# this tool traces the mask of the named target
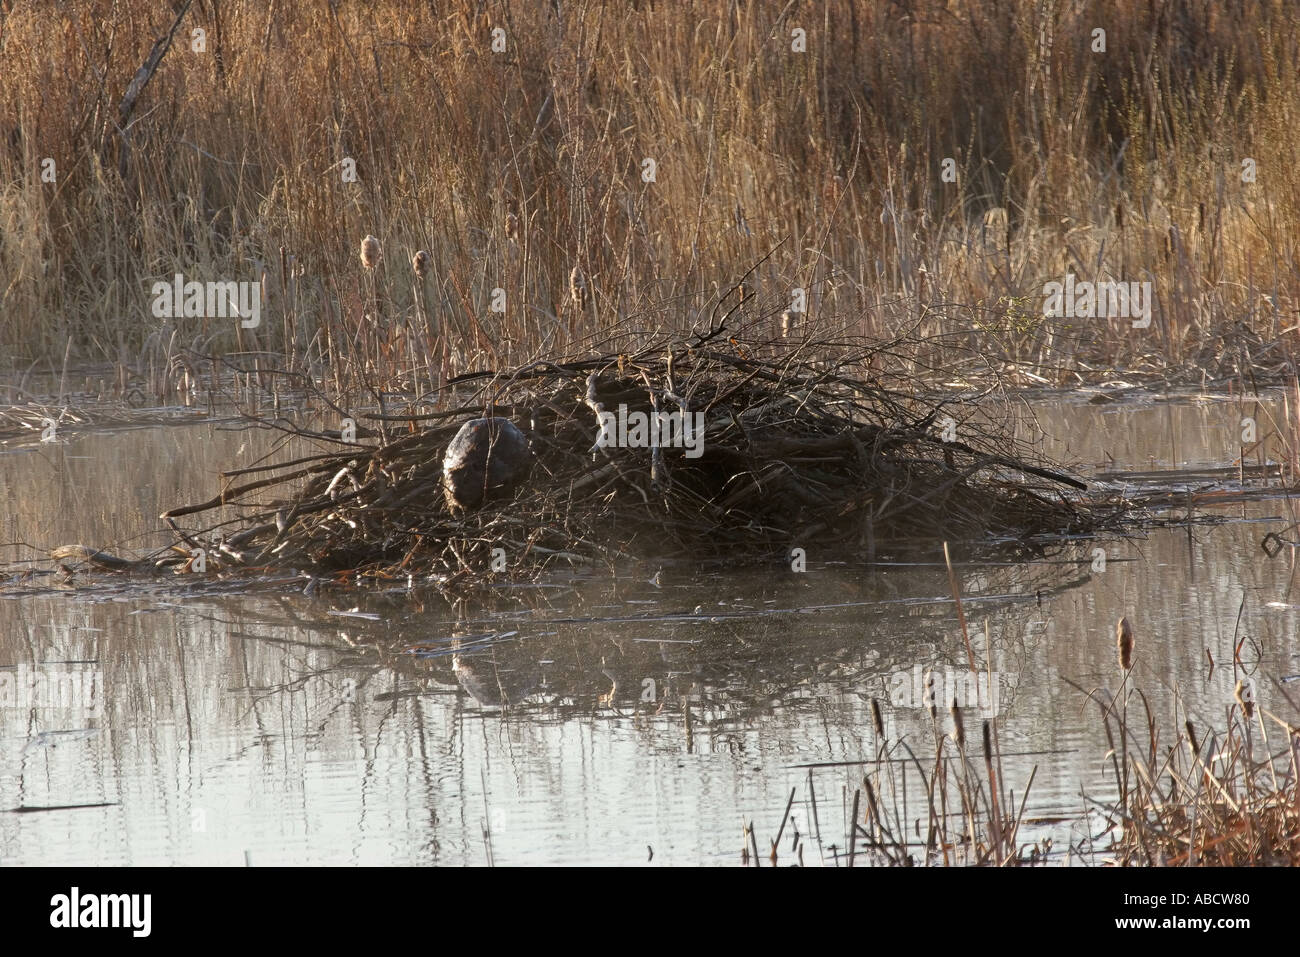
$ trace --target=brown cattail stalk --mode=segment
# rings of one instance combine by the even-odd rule
[[[960,747],[964,747],[965,743],[965,738],[964,725],[958,700],[954,697],[951,705],[950,712],[953,721],[954,729],[954,739]]]
[[[422,281],[426,278],[431,265],[431,256],[429,252],[423,249],[416,252],[412,259],[412,263],[413,269],[418,279]]]

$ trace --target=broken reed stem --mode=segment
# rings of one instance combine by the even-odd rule
[[[790,795],[776,838],[773,843],[774,848],[780,841],[793,804],[797,789],[796,787],[792,787]]]
[[[850,823],[850,830],[849,841],[850,839],[848,866],[853,868],[856,854],[856,844],[860,795],[861,791],[855,788]]]

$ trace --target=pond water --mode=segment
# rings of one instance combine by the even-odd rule
[[[929,563],[851,568],[811,553],[807,570],[705,575],[672,565],[612,579],[595,574],[506,590],[489,600],[451,604],[433,590],[304,592],[303,580],[236,588],[226,584],[13,574],[0,590],[0,862],[7,864],[519,864],[736,865],[741,859],[743,824],[752,821],[765,855],[795,791],[787,835],[802,834],[805,864],[838,862],[850,799],[877,747],[870,699],[881,701],[888,737],[932,752],[935,734],[919,688],[921,674],[933,668],[963,694],[968,660],[940,552]],[[1273,684],[1300,673],[1294,549],[1267,558],[1260,539],[1297,521],[1288,499],[1271,496],[1208,511],[1217,521],[1150,530],[1135,538],[1089,543],[1036,565],[958,565],[975,654],[997,677],[996,725],[1007,784],[1019,801],[1032,770],[1023,839],[1052,836],[1054,861],[1078,860],[1070,847],[1100,829],[1088,799],[1113,796],[1104,730],[1079,688],[1118,687],[1114,622],[1128,615],[1137,637],[1134,677],[1171,740],[1185,717],[1221,731],[1233,694],[1235,644],[1266,708],[1290,710]],[[272,437],[232,421],[176,421],[160,417],[0,446],[1,558],[49,570],[48,549],[71,542],[139,554],[166,541],[158,513],[212,495],[219,471],[268,449]],[[1235,466],[1244,414],[1258,417],[1261,436],[1285,415],[1280,394],[1248,408],[1229,398],[1132,399],[1104,405],[1042,396],[1022,405],[1047,432],[1045,451],[1085,475]],[[1197,476],[1150,485],[1200,489],[1212,480]],[[914,777],[908,820],[919,815]]]

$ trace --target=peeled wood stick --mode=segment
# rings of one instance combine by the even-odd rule
[[[603,432],[605,410],[604,406],[597,397],[596,389],[597,373],[593,372],[586,379],[586,394],[583,402],[596,415],[599,432],[596,441],[589,451],[594,454],[597,450],[602,448],[599,444],[600,436]]]
[[[140,560],[127,559],[81,545],[66,545],[57,547],[51,551],[51,558],[60,561],[74,560],[87,562],[100,567],[117,570],[132,568],[145,563]]]

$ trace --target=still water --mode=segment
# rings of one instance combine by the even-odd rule
[[[220,469],[251,462],[273,439],[236,422],[138,420],[65,433],[52,443],[16,439],[0,446],[0,558],[11,564],[0,588],[0,862],[7,864],[518,864],[733,865],[740,862],[743,825],[751,820],[765,856],[795,790],[787,834],[802,833],[804,863],[834,865],[847,830],[848,803],[877,747],[870,700],[882,702],[887,737],[932,752],[935,732],[919,684],[929,668],[951,681],[946,697],[969,688],[966,653],[941,556],[902,567],[847,567],[810,553],[808,570],[702,575],[690,568],[652,566],[615,579],[591,572],[453,605],[433,590],[303,592],[303,581],[256,584],[21,574],[23,567],[50,571],[49,548],[75,542],[139,555],[165,542],[158,513],[212,495]],[[1051,835],[1055,862],[1079,861],[1071,847],[1101,829],[1088,801],[1112,796],[1104,731],[1079,689],[1118,686],[1113,626],[1127,614],[1137,634],[1135,679],[1171,739],[1185,717],[1222,731],[1235,680],[1231,664],[1236,643],[1264,707],[1297,719],[1272,682],[1300,674],[1294,549],[1268,559],[1259,542],[1297,521],[1287,498],[1271,497],[1212,510],[1213,522],[1149,530],[1134,538],[1085,544],[1046,563],[958,565],[964,608],[979,664],[996,675],[996,720],[1007,784],[1018,800],[1033,769],[1022,841]],[[1086,476],[1235,464],[1243,408],[1231,399],[1190,397],[1104,404],[1038,398],[1021,410],[1048,431],[1044,450]],[[1164,485],[1202,488],[1204,477]],[[1262,410],[1282,416],[1280,397]]]

